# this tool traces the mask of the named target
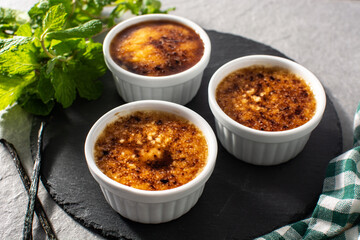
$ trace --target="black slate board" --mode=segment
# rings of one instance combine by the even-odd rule
[[[141,239],[250,239],[260,236],[289,223],[308,217],[314,207],[321,192],[326,166],[330,160],[342,151],[342,137],[338,116],[332,103],[329,99],[323,120],[313,133],[303,152],[287,163],[270,167],[253,166],[236,159],[225,151],[220,144],[216,167],[213,174],[206,185],[203,195],[193,209],[180,218],[168,223],[153,225],[139,224],[126,219],[117,214],[106,202],[99,187],[88,171],[83,152],[84,143],[87,133],[95,121],[108,110],[124,103],[117,93],[109,71],[102,79],[105,85],[105,92],[99,100],[93,101],[78,100],[70,109],[57,109],[52,116],[45,130],[43,152],[42,179],[47,189],[56,202],[70,215],[86,227],[108,238]],[[210,63],[205,71],[200,91],[197,95],[187,106],[200,114],[214,127],[214,120],[207,103],[207,87],[211,76],[221,65],[237,57],[254,54],[267,54],[285,57],[284,55],[268,46],[237,36],[207,30],[212,43],[212,54]]]

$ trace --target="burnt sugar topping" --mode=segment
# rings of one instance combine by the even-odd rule
[[[231,73],[221,81],[216,90],[216,100],[222,110],[229,116],[236,121],[248,127],[259,130],[270,131],[281,131],[296,128],[308,122],[314,115],[316,108],[316,103],[314,95],[310,88],[303,79],[285,69],[277,67],[267,67],[259,65],[240,69]]]
[[[194,179],[202,170],[206,163],[208,152],[206,140],[202,133],[194,124],[179,116],[172,114],[159,111],[138,111],[125,116],[119,116],[117,120],[107,125],[97,140],[94,148],[96,164],[103,173],[114,180],[122,184],[139,189],[146,190],[164,190],[174,188],[182,185]]]
[[[199,62],[203,55],[204,51],[204,45],[199,35],[192,29],[184,25],[170,21],[148,21],[126,28],[115,36],[110,45],[110,54],[113,60],[121,67],[131,72],[142,75],[151,76],[165,76],[175,74],[187,70]]]

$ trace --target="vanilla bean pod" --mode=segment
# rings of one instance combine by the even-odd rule
[[[18,154],[14,146],[10,143],[4,139],[0,139],[0,143],[5,147],[10,154],[14,162],[20,177],[27,192],[29,194],[30,190],[31,182],[22,164]],[[39,221],[42,227],[46,233],[48,238],[49,239],[53,240],[57,239],[57,238],[49,220],[48,219],[43,207],[38,197],[36,197],[35,206],[35,211],[39,219]]]
[[[41,122],[40,127],[38,132],[37,143],[36,153],[33,170],[31,186],[30,187],[29,196],[29,200],[26,214],[25,219],[23,233],[23,239],[28,240],[28,239],[32,239],[32,227],[34,211],[35,204],[38,190],[40,172],[41,160],[41,152],[42,138],[45,122]]]

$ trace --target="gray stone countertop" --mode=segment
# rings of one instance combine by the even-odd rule
[[[162,0],[163,8],[176,6],[176,11],[170,13],[191,19],[206,29],[238,35],[269,45],[307,68],[315,74],[323,84],[329,97],[334,103],[339,116],[343,133],[344,151],[352,147],[352,135],[353,115],[360,99],[360,1],[342,0],[255,0],[251,1],[239,0],[226,0],[222,1],[208,0]],[[22,237],[23,224],[28,198],[11,158],[4,148],[0,146],[0,214],[1,218],[0,239],[18,239]],[[32,168],[29,146],[29,134],[32,117],[16,106],[0,113],[0,137],[5,138],[14,144],[18,151],[22,160],[28,171]],[[102,237],[92,233],[67,215],[51,198],[44,188],[40,183],[39,196],[52,223],[59,239],[102,239]],[[0,0],[0,6],[26,10],[33,6],[34,0]],[[34,239],[45,239],[45,235],[35,216],[34,229]]]

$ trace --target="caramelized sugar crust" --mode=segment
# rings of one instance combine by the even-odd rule
[[[230,74],[221,81],[216,90],[216,100],[223,111],[234,120],[244,125],[258,130],[271,131],[281,131],[295,128],[302,125],[310,120],[314,115],[316,108],[316,103],[314,95],[309,86],[299,77],[285,69],[276,67],[254,66],[240,69]]]
[[[201,131],[193,124],[187,120],[173,114],[157,111],[139,111],[126,116],[119,117],[115,122],[108,124],[95,143],[95,155],[96,163],[102,172],[114,180],[125,185],[139,189],[148,190],[164,190],[174,188],[182,185],[194,179],[201,171],[205,165],[208,153],[208,149],[206,140]]]
[[[142,75],[151,76],[163,76],[175,74],[187,70],[196,64],[202,58],[204,51],[204,45],[199,35],[193,30],[188,27],[178,23],[167,21],[150,21],[132,26],[122,31],[113,38],[110,47],[110,52],[111,56],[116,63],[123,68],[131,72]]]

